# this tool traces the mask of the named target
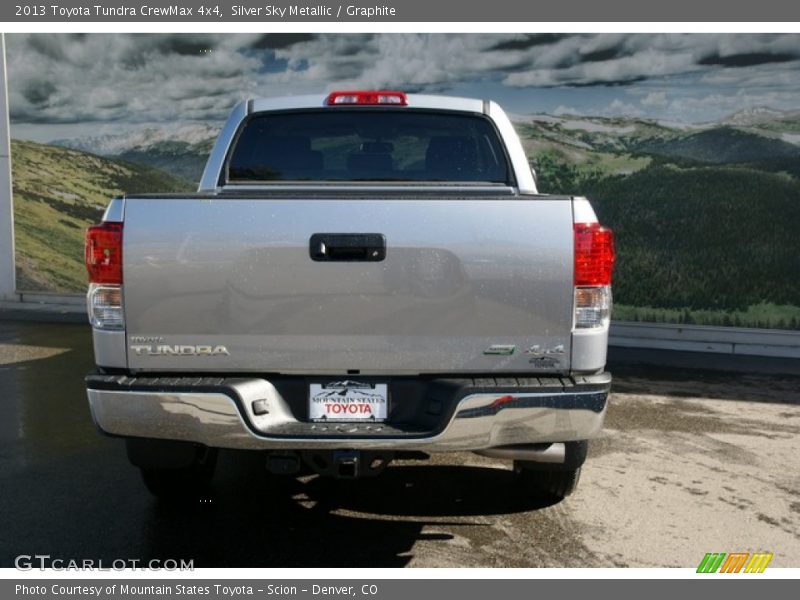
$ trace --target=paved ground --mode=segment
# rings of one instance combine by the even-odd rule
[[[46,554],[64,559],[193,558],[198,566],[695,566],[706,552],[770,551],[776,554],[771,566],[800,566],[800,374],[792,361],[741,361],[737,368],[758,368],[762,373],[732,375],[686,368],[701,357],[689,355],[649,356],[641,351],[613,352],[614,392],[604,436],[593,444],[578,492],[560,504],[520,497],[506,464],[468,454],[444,455],[432,461],[395,464],[381,478],[345,484],[315,478],[283,479],[268,477],[255,456],[223,454],[213,497],[170,509],[158,506],[144,490],[135,471],[127,465],[121,443],[98,435],[91,422],[82,387],[82,376],[92,365],[90,341],[86,325],[0,322],[0,566],[11,566],[18,554]]]

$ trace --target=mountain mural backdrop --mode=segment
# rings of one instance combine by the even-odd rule
[[[513,116],[542,191],[590,196],[601,220],[615,230],[618,258],[615,270],[615,319],[800,329],[800,256],[796,235],[800,228],[800,112],[762,107],[741,111],[714,122],[688,125],[642,118],[533,114]],[[19,288],[26,290],[81,292],[86,284],[81,257],[83,228],[99,218],[108,199],[121,192],[190,191],[196,186],[218,129],[214,125],[203,123],[170,128],[144,128],[120,134],[61,139],[45,144],[13,139],[12,152]]]

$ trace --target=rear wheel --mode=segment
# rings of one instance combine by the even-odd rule
[[[130,439],[126,440],[129,460],[135,466],[139,467],[144,484],[153,495],[162,500],[187,500],[207,496],[214,473],[217,459],[217,449],[199,445],[161,440]]]
[[[547,495],[560,500],[565,498],[573,493],[577,487],[580,477],[581,467],[585,460],[588,449],[588,441],[565,442],[565,462],[557,464],[514,460],[514,470],[525,493],[537,495]]]
[[[522,485],[526,493],[532,493],[536,495],[548,495],[558,499],[563,499],[572,494],[576,489],[580,476],[581,468],[562,471],[551,471],[531,470],[524,467],[519,467],[515,462],[515,469]]]

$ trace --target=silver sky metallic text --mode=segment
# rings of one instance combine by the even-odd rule
[[[332,7],[321,5],[293,5],[282,7],[283,6],[268,5],[255,7],[239,5],[235,5],[231,7],[231,15],[235,17],[276,17],[282,19],[289,16],[330,17],[334,15]]]

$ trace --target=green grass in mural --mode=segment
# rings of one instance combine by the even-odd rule
[[[797,250],[797,232],[800,228],[800,181],[777,174],[730,166],[701,166],[689,168],[656,164],[627,177],[607,178],[586,186],[585,191],[592,200],[599,218],[615,230],[618,262],[615,271],[615,296],[620,304],[676,309],[740,311],[757,304],[800,305],[800,263]]]
[[[790,329],[800,329],[800,307],[791,305],[778,305],[770,303],[761,303],[756,305],[752,305],[743,310],[671,309],[614,304],[613,319],[621,321],[685,324],[717,326],[727,326]]]
[[[711,148],[722,140],[732,141],[728,131],[720,135],[651,138],[649,146],[669,153],[642,154],[639,149],[646,143],[627,138],[624,152],[615,154],[629,172],[620,172],[590,159],[575,160],[574,141],[529,154],[537,169],[540,189],[550,192],[589,196],[601,221],[614,229],[617,251],[614,277],[615,319],[799,329],[797,314],[800,308],[800,254],[796,251],[800,217],[800,160],[787,156],[795,151],[779,140],[764,138],[752,148],[728,148],[727,156],[744,162],[721,163]],[[582,151],[589,157],[615,153]],[[701,161],[697,156],[713,156],[715,160]]]
[[[192,184],[157,169],[125,162],[111,160],[86,153],[26,141],[12,140],[11,147],[17,271],[17,288],[26,291],[80,292],[85,289],[86,279],[82,256],[84,229],[90,224],[98,221],[109,199],[124,192],[191,191]]]
[[[788,144],[781,135],[798,131],[795,120],[735,129],[728,126],[682,129],[637,119],[609,118],[552,117],[544,116],[516,124],[526,151],[537,172],[539,188],[546,192],[589,196],[600,219],[615,230],[617,255],[614,278],[615,319],[625,320],[800,329],[800,258],[796,240],[800,225],[800,147]],[[131,153],[129,163],[42,144],[12,141],[19,288],[29,290],[82,291],[86,283],[81,254],[84,227],[98,219],[110,196],[124,192],[191,191],[195,185],[175,175],[182,160],[196,171],[202,153],[174,143],[145,158]]]
[[[617,252],[614,280],[617,319],[700,324],[800,329],[797,316],[800,304],[800,256],[797,251],[797,232],[800,228],[800,179],[785,172],[766,172],[749,165],[711,165],[656,157],[650,165],[627,176],[583,177],[572,165],[556,164],[554,169],[544,171],[540,178],[565,191],[571,189],[590,198],[601,221],[614,230]]]

